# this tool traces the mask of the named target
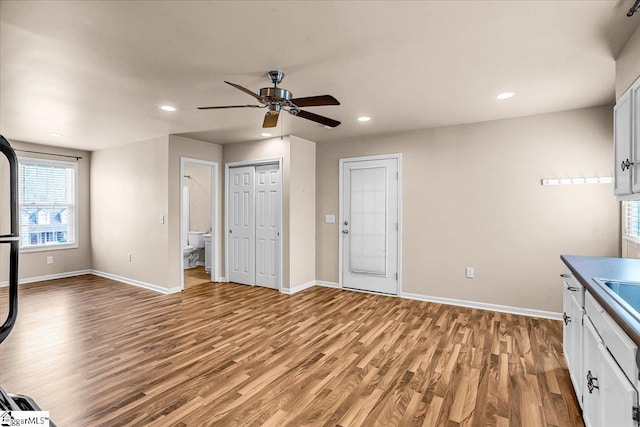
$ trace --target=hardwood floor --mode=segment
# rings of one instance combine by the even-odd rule
[[[187,288],[197,285],[210,282],[211,278],[210,274],[207,274],[204,266],[200,266],[196,267],[183,270],[184,278],[184,287]]]
[[[582,421],[562,355],[561,322],[318,287],[290,296],[263,288],[229,284],[206,284],[193,286],[182,293],[167,296],[87,274],[78,277],[20,286],[20,318],[12,334],[0,347],[0,384],[8,392],[30,394],[59,426],[246,426],[250,425],[385,426],[582,426]],[[7,288],[0,289],[0,315],[4,320]]]

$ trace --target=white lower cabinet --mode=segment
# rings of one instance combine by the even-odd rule
[[[584,311],[583,307],[584,289],[569,272],[562,275],[563,279],[563,343],[565,358],[574,388],[575,393],[579,403],[582,407],[582,363],[583,329],[582,322]]]
[[[584,350],[588,349],[591,351],[585,351],[583,355],[584,378],[582,390],[583,408],[583,419],[587,427],[596,427],[601,425],[601,416],[600,393],[598,388],[593,389],[593,378],[596,377],[596,383],[599,373],[599,359],[597,350],[601,343],[600,338],[588,317],[584,316],[584,333],[583,338]]]
[[[637,375],[630,378],[619,365],[603,337],[609,336],[609,332],[599,331],[596,325],[602,325],[601,329],[612,329],[618,327],[612,323],[611,319],[588,292],[585,297],[585,304],[586,312],[583,322],[582,376],[583,416],[586,427],[626,427],[638,426],[638,394],[634,384],[637,380]],[[613,343],[616,353],[621,348],[618,343]],[[620,353],[621,358],[628,356]],[[616,329],[615,333],[623,332]],[[630,341],[627,336],[623,337]]]

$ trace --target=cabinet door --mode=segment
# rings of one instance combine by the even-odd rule
[[[582,320],[584,313],[581,300],[582,287],[578,284],[570,277],[565,277],[563,284],[563,348],[566,362],[578,402],[582,407]]]
[[[631,193],[631,178],[633,167],[627,168],[622,166],[623,162],[633,161],[632,151],[632,105],[631,100],[632,90],[629,90],[619,99],[614,108],[614,195],[626,195]],[[640,182],[637,186],[634,182],[634,186],[640,191]]]
[[[594,381],[588,381],[588,378],[599,378],[599,370],[600,360],[598,348],[601,344],[600,338],[588,317],[585,315],[583,323],[584,328],[583,345],[582,391],[583,399],[583,419],[587,427],[602,427],[601,418],[602,408],[600,402],[601,389],[591,387]]]
[[[572,335],[573,329],[569,320],[572,315],[572,311],[573,309],[571,299],[571,293],[568,289],[566,281],[563,284],[563,349],[567,365],[569,368],[572,362],[570,357],[573,353],[573,337]]]
[[[599,344],[598,349],[598,354],[600,363],[597,380],[593,380],[599,388],[601,401],[600,404],[601,410],[600,414],[601,418],[600,426],[607,427],[637,427],[637,423],[633,418],[633,408],[637,406],[637,402],[638,398],[636,389],[632,385],[603,344]]]
[[[582,386],[583,380],[582,376],[583,350],[583,324],[584,310],[579,304],[576,298],[576,294],[574,292],[570,298],[572,308],[570,325],[571,331],[571,340],[570,353],[569,357],[571,361],[569,367],[570,376],[573,382],[577,400],[582,408]]]
[[[630,89],[631,94],[630,101],[631,106],[630,110],[631,120],[630,118],[631,152],[634,164],[631,174],[632,182],[632,189],[633,193],[640,193],[640,79]]]

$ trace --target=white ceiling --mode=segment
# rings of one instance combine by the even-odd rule
[[[284,114],[275,133],[292,134],[315,141],[482,121],[614,103],[615,57],[640,24],[640,16],[626,17],[633,0],[579,1],[344,1],[336,2],[296,1],[222,2],[156,1],[1,1],[0,6],[0,132],[11,139],[93,150],[175,133],[220,144],[260,139],[263,110],[248,109],[199,111],[198,106],[254,103],[251,97],[223,83],[225,79],[254,90],[270,85],[264,74],[271,69],[283,69],[287,75],[281,85],[297,97],[330,94],[342,102],[340,106],[308,107],[310,111],[343,121],[342,125],[332,131],[314,123]],[[498,102],[494,96],[503,91],[516,91],[515,98]],[[158,109],[161,104],[173,104],[179,110],[171,114]],[[365,124],[355,121],[359,115],[370,115],[374,120]],[[62,137],[49,136],[51,132],[63,133]]]

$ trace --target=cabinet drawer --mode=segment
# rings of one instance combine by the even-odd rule
[[[585,310],[609,352],[610,352],[629,379],[634,382],[638,379],[638,368],[635,361],[637,347],[625,333],[605,311],[588,291],[585,296]]]

